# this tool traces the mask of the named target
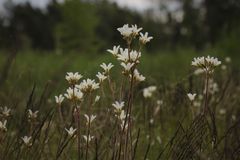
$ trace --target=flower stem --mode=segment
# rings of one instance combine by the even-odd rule
[[[208,93],[209,79],[209,74],[206,70],[206,75],[205,80],[206,78],[205,89],[205,98],[204,111],[204,116],[209,109],[208,108]]]

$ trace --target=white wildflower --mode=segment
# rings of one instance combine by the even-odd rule
[[[126,117],[125,111],[123,110],[121,110],[121,112],[119,116],[119,119],[124,122],[124,121]]]
[[[122,120],[120,125],[122,130],[124,129],[124,124],[125,126],[125,132],[127,130],[128,126],[127,122],[126,124],[124,120]]]
[[[94,136],[90,136],[89,134],[89,136],[83,135],[84,140],[87,142],[88,141],[89,142],[93,140],[94,138]]]
[[[4,122],[0,121],[0,131],[7,131],[6,124],[7,124],[7,120],[2,121]]]
[[[154,119],[152,117],[149,122],[151,124],[155,123],[154,122]]]
[[[3,106],[5,107],[1,108],[2,115],[6,117],[9,117],[10,116],[11,108],[10,110],[7,106]]]
[[[82,78],[82,75],[77,72],[75,73],[71,72],[67,72],[67,75],[65,76],[66,80],[70,83],[69,84],[73,85],[77,83],[79,80],[80,79]]]
[[[154,38],[150,36],[148,36],[148,32],[144,33],[146,34],[140,33],[140,35],[139,39],[142,44],[146,44],[146,43],[150,42],[151,38],[152,39]]]
[[[140,82],[145,80],[146,79],[143,75],[142,76],[136,68],[134,71],[134,73],[133,77],[135,81]],[[131,76],[130,77],[131,79]]]
[[[117,29],[124,38],[127,38],[131,36],[133,32],[133,30],[131,26],[130,28],[128,24],[124,24],[126,25],[123,25],[123,27],[117,28]]]
[[[132,62],[136,62],[139,63],[138,59],[141,57],[141,52],[140,52],[133,50],[130,52],[130,60],[128,61]]]
[[[104,63],[103,63],[99,66],[104,69],[105,73],[109,73],[109,71],[110,71],[112,67],[113,67],[115,66],[111,64],[113,63],[109,63],[108,65]]]
[[[107,50],[108,52],[112,54],[112,55],[116,57],[118,54],[118,53],[120,46],[113,46],[113,49],[112,50],[110,49]]]
[[[100,84],[101,83],[108,77],[103,74],[99,72],[98,72],[96,76],[99,80]]]
[[[38,112],[40,111],[36,111],[34,113],[30,108],[28,111],[28,118],[32,119],[36,119],[38,115]]]
[[[82,101],[83,97],[83,93],[77,88],[72,89],[70,86],[67,90],[67,93],[64,94],[67,99],[71,100],[75,100]]]
[[[116,112],[120,112],[122,110],[124,106],[124,102],[122,101],[115,101],[112,105],[115,109]]]
[[[70,129],[65,128],[65,129],[69,136],[73,136],[75,133],[77,129],[75,129],[72,127],[68,128]]]
[[[31,136],[27,137],[29,136],[23,136],[25,137],[21,137],[21,138],[23,141],[25,145],[30,146],[32,145],[31,141],[32,137]]]
[[[156,91],[157,87],[155,86],[150,86],[148,87],[143,89],[143,96],[146,98],[148,98],[152,97],[153,93]]]
[[[198,67],[202,69],[206,72],[208,73],[212,73],[214,68],[215,67],[220,65],[221,63],[221,61],[220,61],[216,58],[208,56],[206,57],[200,57],[194,58],[193,62],[192,60],[192,65],[196,67]]]
[[[138,28],[136,24],[134,25],[132,25],[132,33],[134,37],[138,35],[139,33],[143,28]]]
[[[129,60],[129,56],[128,49],[126,48],[124,49],[120,48],[120,54],[117,55],[117,59],[124,62],[128,62]]]
[[[200,68],[199,68],[195,70],[194,73],[195,75],[199,75],[205,72],[204,71],[204,70]]]
[[[96,96],[94,102],[95,100],[95,103],[99,101],[100,100],[100,96],[98,95]]]
[[[91,123],[90,124],[96,119],[96,115],[92,115],[88,116],[89,115],[85,114],[84,115],[87,121],[87,124]]]
[[[196,93],[192,94],[193,93],[188,93],[187,95],[190,101],[194,101],[195,98],[197,94]]]
[[[120,54],[117,55],[117,59],[121,61],[126,63],[129,62],[139,63],[139,59],[141,56],[141,52],[139,52],[135,50],[132,50],[129,54],[129,50],[126,48],[124,49],[120,48]]]
[[[55,96],[55,100],[58,105],[61,105],[62,101],[63,103],[64,98],[62,94],[58,95],[60,96]]]
[[[122,73],[129,73],[129,72],[134,65],[133,63],[126,63],[122,62],[121,65],[124,69],[124,72]]]
[[[78,85],[76,85],[76,89],[77,88],[84,92],[90,92],[99,88],[99,83],[96,83],[95,80],[89,79],[85,80],[84,80]]]

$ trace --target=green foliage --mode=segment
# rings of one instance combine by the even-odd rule
[[[61,12],[62,21],[59,23],[56,29],[56,33],[57,49],[61,49],[65,52],[66,50],[71,51],[71,50],[80,51],[88,51],[92,49],[95,38],[94,39],[96,25],[98,22],[95,11],[95,6],[89,3],[84,2],[77,0],[69,0],[62,4],[59,4],[59,8]]]
[[[240,49],[239,43],[240,39],[240,31],[239,27],[235,29],[228,34],[223,34],[223,35],[217,44],[216,47],[217,48],[226,54],[227,53],[229,55],[236,57],[236,58],[239,57]]]

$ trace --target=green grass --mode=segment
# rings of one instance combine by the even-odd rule
[[[181,82],[187,78],[190,73],[192,73],[191,60],[196,56],[201,55],[190,49],[184,49],[176,51],[161,51],[156,54],[145,53],[143,52],[140,65],[139,70],[148,80],[140,86],[140,89],[146,85],[157,85],[159,89],[158,95],[149,101],[142,98],[141,93],[137,89],[136,99],[134,105],[134,113],[139,113],[137,127],[144,128],[145,123],[142,119],[141,114],[143,114],[142,110],[145,106],[154,110],[156,99],[164,99],[164,104],[160,114],[155,117],[155,127],[151,133],[147,128],[141,130],[139,146],[137,159],[140,159],[146,151],[149,141],[146,137],[150,132],[152,137],[160,136],[163,144],[159,144],[154,138],[155,143],[151,147],[148,158],[154,159],[168,142],[175,132],[180,122],[186,130],[191,122],[189,107],[189,102],[186,97],[188,81]],[[111,62],[116,66],[111,71],[115,80],[118,79],[118,63],[108,52],[97,55],[95,54],[80,54],[74,53],[58,55],[54,53],[48,53],[33,51],[22,51],[17,56],[10,69],[9,75],[0,92],[0,97],[1,105],[16,106],[18,113],[19,117],[14,117],[15,121],[19,121],[20,113],[22,113],[30,94],[33,84],[36,84],[36,90],[32,104],[32,108],[38,105],[37,101],[41,98],[41,93],[44,89],[44,87],[48,82],[49,86],[50,95],[44,98],[45,103],[39,112],[44,115],[46,110],[53,108],[54,95],[64,93],[68,85],[65,79],[66,72],[78,72],[84,75],[84,78],[94,78],[96,73],[102,70],[99,65],[104,62],[108,63]],[[106,110],[113,101],[107,97],[97,109],[99,116],[105,117]],[[202,90],[198,81],[193,81],[196,83],[193,88],[200,93]],[[7,57],[2,53],[0,56],[0,61],[3,66]],[[220,126],[224,124],[224,117],[217,117]],[[236,106],[239,102],[233,98],[232,103],[227,107]],[[232,87],[228,94],[233,93],[239,95]],[[227,95],[224,101],[226,103],[231,101]],[[228,79],[224,73],[221,81]],[[220,135],[224,134],[224,130],[220,130]],[[222,60],[225,55],[221,54],[220,59]],[[237,66],[239,62],[235,62],[233,66]],[[226,107],[223,102],[220,107]],[[104,128],[109,129],[107,125],[103,125]],[[233,82],[229,87],[235,86]],[[166,87],[165,91],[160,87]],[[175,85],[180,82],[180,86]],[[99,133],[104,133],[104,130]],[[54,137],[57,139],[60,137]],[[57,145],[52,141],[54,145]]]
[[[86,76],[94,76],[97,72],[101,70],[99,65],[104,62],[111,62],[117,65],[118,62],[113,59],[111,55],[107,53],[99,54],[100,55],[92,54],[73,54],[75,53],[57,55],[53,53],[35,53],[31,51],[26,51],[18,54],[11,68],[10,75],[8,82],[12,84],[16,79],[21,81],[21,84],[27,85],[30,82],[34,82],[39,85],[43,85],[49,80],[55,77],[57,78],[64,77],[67,71],[77,71]],[[142,61],[140,66],[140,70],[143,74],[152,79],[158,79],[162,78],[177,80],[182,77],[188,74],[190,68],[190,64],[191,60],[195,55],[192,51],[187,51],[187,54],[185,51],[174,54],[169,52],[163,52],[159,54],[142,53]],[[2,65],[6,59],[6,55],[0,53],[0,61]],[[181,68],[181,70],[178,69]]]
[[[29,90],[34,83],[38,86],[37,91],[42,91],[42,88],[48,83],[54,83],[54,92],[62,91],[65,81],[63,80],[65,76],[66,72],[79,72],[84,75],[85,79],[87,77],[95,78],[94,77],[98,71],[101,71],[100,64],[104,62],[108,63],[110,62],[117,66],[118,66],[118,62],[112,57],[112,55],[106,52],[101,54],[71,53],[66,53],[58,55],[54,53],[49,53],[37,51],[21,51],[17,56],[10,70],[9,76],[6,83],[8,89],[11,88],[16,88],[20,92],[24,92],[27,90]],[[190,64],[193,57],[202,55],[190,49],[180,49],[176,51],[161,51],[158,53],[152,54],[143,52],[141,59],[141,63],[139,67],[140,72],[148,78],[148,83],[152,84],[167,83],[175,83],[182,80],[190,73],[192,68]],[[0,57],[0,62],[3,66],[7,57],[2,51]],[[222,53],[220,59],[224,57]],[[113,69],[113,74],[117,74],[114,71]]]

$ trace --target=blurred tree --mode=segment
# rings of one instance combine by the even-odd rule
[[[8,21],[9,21],[9,25],[1,28],[1,32],[3,32],[3,39],[0,40],[3,41],[7,41],[9,44],[17,40],[14,39],[18,39],[18,44],[17,44],[19,48],[23,48],[24,46],[28,46],[35,49],[45,49],[49,50],[54,48],[54,37],[53,32],[56,24],[59,19],[59,14],[55,7],[56,3],[51,3],[48,7],[44,13],[41,9],[34,8],[28,3],[27,3],[23,5],[18,5],[16,6],[12,4],[10,8],[10,19],[4,19]]]
[[[194,7],[194,0],[184,0],[182,6],[184,14],[181,28],[182,32],[182,34],[185,38],[184,42],[190,45],[194,45],[194,46],[198,51],[198,49],[202,49],[206,41],[206,33],[205,35],[206,28],[203,24],[203,19],[201,16],[201,8]]]
[[[61,13],[62,20],[61,21],[57,26],[55,34],[56,34],[56,40],[58,45],[57,47],[61,49],[63,51],[72,51],[70,50],[79,51],[88,51],[92,49],[94,49],[95,45],[93,45],[95,40],[95,32],[96,26],[98,22],[98,19],[96,15],[96,9],[94,5],[90,3],[85,2],[78,0],[68,0],[61,4],[59,4],[59,9]]]
[[[211,43],[214,44],[219,38],[222,34],[223,33],[231,33],[231,30],[240,26],[240,1],[238,0],[205,0],[204,2],[206,10],[206,17],[205,17],[207,28],[208,26],[208,37]]]

